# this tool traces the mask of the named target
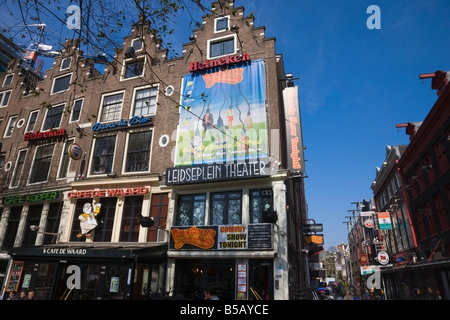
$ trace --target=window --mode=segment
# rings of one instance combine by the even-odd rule
[[[108,137],[97,138],[95,142],[94,152],[93,153],[91,173],[93,175],[103,174],[107,174],[112,172],[112,167],[114,155],[116,136],[106,136]]]
[[[134,107],[133,115],[131,116],[135,116],[155,114],[156,108],[156,101],[158,92],[157,88],[149,88],[137,90],[135,94]]]
[[[423,175],[422,170],[420,165],[419,165],[415,168],[416,174],[416,175],[419,187],[419,193],[425,190],[426,186],[425,180]]]
[[[215,20],[215,31],[218,32],[227,30],[229,28],[228,25],[228,21],[229,21],[228,17],[224,17],[216,19]]]
[[[129,137],[127,153],[126,160],[126,172],[149,171],[149,165],[150,153],[152,138],[152,131],[145,131],[147,132],[130,133]]]
[[[228,38],[223,40],[215,41],[211,41],[209,44],[209,54],[210,58],[212,58],[230,54],[234,54],[235,50],[235,39],[233,36],[232,38]]]
[[[446,154],[445,149],[441,140],[440,140],[436,142],[433,147],[436,155],[440,171],[441,174],[446,171],[449,167],[449,162]]]
[[[30,226],[34,225],[39,226],[40,222],[40,219],[43,207],[43,204],[39,204],[37,205],[30,205],[29,208],[26,220],[26,223],[24,232],[22,245],[23,247],[27,247],[34,246],[36,241],[37,233],[37,232],[30,230]]]
[[[11,207],[7,223],[7,225],[2,247],[2,250],[6,250],[13,247],[17,233],[20,221],[20,219],[23,207],[21,206],[14,206],[16,207]]]
[[[75,100],[74,105],[73,104],[71,115],[70,122],[74,122],[79,120],[80,118],[82,105],[83,103],[83,99],[77,99],[79,100]]]
[[[427,153],[424,158],[424,162],[425,164],[424,168],[427,175],[429,184],[431,184],[436,178],[436,171],[432,164],[430,153]]]
[[[35,183],[47,181],[50,168],[54,149],[55,145],[51,143],[51,145],[42,146],[37,148],[35,157],[32,169],[30,174],[29,183]]]
[[[272,190],[268,189],[262,190],[250,190],[250,223],[263,223],[263,211],[271,211],[273,208],[273,201]]]
[[[439,220],[442,232],[450,230],[450,225],[449,221],[445,207],[443,200],[443,199],[440,193],[438,193],[433,197],[437,209],[438,215]]]
[[[39,112],[39,110],[35,111],[32,111],[30,114],[28,122],[26,129],[26,132],[30,132],[33,131],[36,123]]]
[[[136,77],[141,76],[143,75],[145,59],[142,58],[137,60],[131,61],[126,63],[124,79],[127,79]]]
[[[11,185],[12,187],[16,187],[18,186],[21,179],[23,168],[27,152],[27,150],[25,149],[19,151],[18,156],[13,175],[11,181]]]
[[[149,242],[164,241],[164,239],[158,239],[158,229],[166,230],[166,224],[168,212],[168,203],[169,205],[168,193],[163,193],[161,194],[152,194],[151,202],[150,215],[154,220],[155,223],[153,227],[149,228],[148,232],[148,237],[147,241]]]
[[[67,57],[69,58],[64,58],[61,63],[60,69],[61,71],[64,70],[69,69],[71,64],[71,57]]]
[[[437,234],[438,233],[437,228],[435,221],[434,214],[431,207],[430,202],[426,202],[424,206],[424,213],[427,219],[428,224],[430,232],[430,236],[433,236]]]
[[[0,155],[0,171],[1,173],[3,168],[5,157],[7,156],[3,153],[1,154]]]
[[[68,150],[69,146],[74,143],[75,139],[71,139],[66,141],[64,147],[63,152],[61,156],[61,161],[59,170],[58,175],[59,178],[65,178],[67,177],[67,173],[69,168],[70,158]]]
[[[133,47],[135,51],[138,51],[142,49],[143,44],[141,40],[139,39],[133,39],[132,43],[132,47]]]
[[[54,202],[50,204],[47,219],[45,230],[45,232],[50,233],[58,233],[61,215],[63,206],[63,202]],[[43,243],[44,245],[53,244],[56,242],[57,236],[53,235],[45,234]]]
[[[107,121],[112,121],[119,120],[121,116],[122,105],[123,99],[123,93],[119,93],[121,94],[116,94],[104,97],[103,102],[102,109],[100,117],[100,121],[102,122]]]
[[[0,93],[0,107],[6,107],[8,104],[10,97],[12,91],[5,91]]]
[[[115,196],[111,198],[100,198],[101,208],[100,213],[98,217],[101,217],[101,223],[100,219],[96,219],[100,222],[99,225],[95,231],[94,236],[94,242],[110,242],[112,238],[112,233],[114,225],[115,216],[117,199]]]
[[[125,197],[122,219],[121,229],[119,241],[122,242],[138,242],[139,238],[140,225],[139,216],[141,215],[143,199],[143,196],[135,196],[133,197]]]
[[[11,136],[18,118],[17,116],[13,116],[9,118],[8,124],[5,131],[4,136],[6,138]]]
[[[69,89],[71,81],[71,74],[63,76],[54,79],[52,91],[52,95],[53,94],[65,91]]]
[[[242,216],[241,203],[242,194],[240,190],[236,192],[213,193],[211,197],[211,205],[210,220],[212,225],[223,225],[240,224]]]
[[[195,195],[180,195],[178,199],[178,209],[176,219],[176,226],[204,225],[205,221],[205,214],[206,194],[197,194]]]
[[[47,110],[46,116],[44,121],[42,130],[45,131],[51,129],[59,128],[59,127],[61,123],[62,116],[64,109],[64,105],[59,105],[61,106],[56,106],[51,108]]]
[[[10,74],[6,76],[4,80],[3,87],[11,85],[14,74]]]

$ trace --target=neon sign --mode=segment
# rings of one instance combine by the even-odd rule
[[[122,119],[120,121],[111,123],[101,123],[99,122],[94,124],[91,129],[95,132],[100,131],[108,130],[112,129],[116,129],[124,127],[133,126],[143,124],[152,124],[153,120],[152,117],[137,116],[133,116],[129,121]]]

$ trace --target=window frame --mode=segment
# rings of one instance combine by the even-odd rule
[[[28,151],[27,147],[26,149],[20,149],[17,154],[17,158],[16,159],[14,168],[9,185],[10,185],[10,188],[17,188],[20,184],[20,180],[22,180],[23,171],[27,156],[28,152]],[[21,161],[20,172],[21,173],[18,172],[20,155],[21,155],[23,151],[25,153],[24,158],[22,163]],[[12,183],[16,180],[17,180],[17,184],[15,185]]]
[[[122,169],[122,174],[129,174],[146,173],[150,173],[151,167],[151,162],[153,147],[154,133],[152,129],[147,129],[149,130],[131,130],[127,132],[126,142],[124,150],[124,153]],[[127,171],[128,164],[129,150],[130,136],[132,135],[143,134],[147,134],[145,133],[150,133],[151,137],[150,138],[150,148],[148,151],[148,170],[136,171]],[[142,151],[145,149],[137,151],[133,151],[132,153],[139,153],[144,152]]]
[[[47,143],[49,144],[45,144],[37,146],[34,153],[29,172],[27,181],[27,185],[34,185],[48,182],[51,170],[52,165],[52,161],[53,161],[56,149],[56,143]],[[41,181],[31,181],[32,177],[33,177],[36,163],[35,164],[37,154],[40,149],[50,146],[54,146],[50,157],[43,157],[39,159],[41,160],[46,159],[50,159],[50,163],[48,168],[47,175],[46,179]]]
[[[230,30],[230,15],[226,15],[228,16],[222,16],[214,19],[214,33],[218,33],[225,32],[225,31]],[[220,20],[224,20],[222,19],[227,19],[227,25],[225,29],[219,29],[218,30],[217,25],[219,21]]]
[[[244,211],[243,204],[243,190],[236,190],[234,191],[211,192],[209,202],[210,200],[209,210],[208,215],[209,213],[209,220],[211,225],[227,225],[242,224]],[[230,202],[236,199],[230,198],[231,194],[239,194],[239,203],[240,201],[239,210],[239,222],[234,222],[230,223]],[[214,221],[214,201],[224,201],[225,205],[223,209],[223,218],[221,223]],[[225,195],[225,198],[222,200],[214,199],[214,196],[220,194]]]
[[[138,56],[126,59],[124,61],[121,74],[120,81],[125,81],[142,77],[145,75],[147,59],[145,55],[141,55],[139,56]],[[139,75],[135,75],[130,77],[126,77],[127,73],[127,68],[130,63],[141,61],[142,60],[143,62],[142,69],[142,73]]]
[[[141,38],[136,38],[132,39],[131,46],[132,47],[134,48],[135,52],[138,52],[143,50],[145,38],[143,36],[141,41]],[[134,47],[134,43],[137,41],[141,42],[141,45],[139,49],[137,49]]]
[[[4,79],[2,86],[2,87],[6,87],[12,85],[12,82],[14,78],[14,73],[9,73],[11,74],[7,74]],[[10,78],[11,79],[8,84],[6,84],[7,80],[8,79]]]
[[[30,112],[27,123],[25,130],[25,132],[33,132],[36,126],[36,125],[39,115],[40,110],[34,110]],[[30,131],[29,129],[31,118],[33,114],[37,114],[35,121],[33,125],[33,127]]]
[[[208,59],[216,59],[227,56],[228,55],[233,55],[237,53],[237,47],[236,42],[237,44],[237,39],[236,34],[230,34],[232,35],[228,35],[212,39],[207,40],[207,55]],[[234,50],[230,53],[226,53],[215,56],[211,56],[211,45],[214,44],[227,41],[228,40],[230,40],[233,39],[233,46]]]
[[[206,222],[207,214],[208,216],[207,208],[208,198],[208,194],[204,192],[198,192],[200,193],[186,194],[179,194],[176,201],[177,204],[175,213],[174,225],[182,227],[187,226],[204,226]],[[197,224],[194,224],[194,217],[195,203],[203,203],[203,215],[201,223]],[[188,224],[182,224],[180,213],[181,202],[187,203],[189,207],[188,209],[190,210],[188,218],[189,222]],[[195,197],[203,197],[203,199],[196,200]],[[182,201],[182,198],[186,199]]]
[[[68,179],[67,174],[69,171],[70,166],[71,162],[71,158],[68,152],[68,148],[71,144],[75,143],[75,137],[73,137],[66,140],[63,145],[63,150],[62,148],[57,174],[57,179]],[[63,162],[66,161],[67,159],[67,170],[64,177],[61,176],[61,171],[63,167]]]
[[[138,87],[134,88],[133,92],[132,103],[131,105],[129,118],[131,119],[134,116],[145,116],[156,115],[159,97],[159,84],[155,85],[151,85],[142,87]],[[147,99],[148,98],[136,100],[136,96],[138,92],[138,91],[151,90],[155,89],[156,93],[155,95],[155,99],[154,112],[152,113],[145,113],[135,114],[136,106],[136,102],[139,101]]]
[[[80,120],[83,106],[84,104],[84,97],[79,98],[75,99],[72,105],[72,106],[69,119],[69,123],[72,123],[77,122]],[[73,118],[75,107],[75,106],[78,101],[81,101],[81,105],[79,110],[78,119],[74,120]]]
[[[62,71],[67,70],[71,68],[72,57],[66,57],[61,60],[60,69],[58,70]],[[64,62],[66,61],[69,60],[69,65],[67,67],[63,68]]]
[[[116,134],[111,134],[113,135],[106,135],[100,136],[95,138],[92,144],[91,152],[90,161],[88,172],[88,177],[90,177],[107,176],[108,174],[113,172],[115,162],[115,158],[114,155],[117,149],[117,144],[118,140]],[[101,139],[112,138],[113,136],[115,140],[114,143],[114,150],[112,155],[111,170],[110,172],[101,173],[93,174],[94,159],[95,155],[94,153],[95,151],[98,140]]]
[[[139,242],[139,238],[141,229],[139,218],[143,211],[144,207],[144,196],[140,195],[136,196],[128,196],[124,198],[123,205],[123,209],[120,221],[120,225],[119,236],[118,242]],[[131,210],[130,211],[130,215],[125,214],[127,209]],[[134,198],[136,202],[134,204],[133,200]],[[133,229],[137,227],[137,230]]]
[[[1,92],[0,93],[0,108],[6,108],[8,105],[11,98],[12,89],[8,89],[10,90],[5,90]],[[5,105],[4,103],[5,97],[8,93],[8,99]]]
[[[14,116],[10,116],[6,127],[5,130],[4,135],[3,133],[3,138],[7,138],[12,136],[13,133],[16,126],[17,122],[19,116],[17,115],[12,115]],[[13,125],[11,126],[11,123],[12,119],[15,119],[15,121]],[[11,127],[11,129],[10,133],[8,136],[7,133]]]
[[[97,119],[98,119],[98,122],[103,123],[108,123],[117,121],[121,119],[122,112],[123,110],[123,106],[125,98],[126,92],[125,94],[125,90],[120,90],[122,91],[117,91],[105,94],[102,95],[102,98],[100,102],[100,106]],[[115,96],[115,95],[119,95],[122,94],[122,99],[120,109],[120,114],[118,118],[116,119],[110,120],[106,120],[102,121],[103,117],[103,113],[105,105],[104,106],[104,101],[106,97]]]
[[[71,72],[72,73],[67,73],[53,78],[52,86],[51,90],[50,95],[53,95],[65,92],[69,90],[70,90],[71,83],[72,81],[72,77],[73,73]],[[56,81],[62,78],[66,78],[64,77],[70,77],[69,84],[67,88],[67,89],[62,90],[55,92],[55,85]]]
[[[53,130],[58,129],[61,127],[62,119],[63,119],[64,111],[66,107],[66,103],[62,103],[51,107],[52,108],[47,109],[42,123],[41,126],[41,132],[44,132],[53,129]],[[53,127],[45,129],[44,128],[46,127],[47,121],[48,112],[56,108],[59,108],[62,107],[60,118],[58,126]],[[54,116],[55,115],[51,116],[54,117]]]

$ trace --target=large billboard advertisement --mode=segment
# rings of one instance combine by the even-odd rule
[[[266,102],[264,60],[247,61],[221,68],[213,68],[189,74],[183,77],[182,88],[182,98],[180,112],[175,159],[175,166],[185,166],[255,160],[268,157],[268,147],[266,113],[265,106]]]

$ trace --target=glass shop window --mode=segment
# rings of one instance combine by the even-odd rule
[[[178,209],[176,219],[176,226],[204,225],[205,219],[205,214],[206,194],[197,194],[195,195],[180,195],[178,199]]]
[[[250,190],[250,223],[263,223],[263,211],[269,211],[273,210],[273,194],[271,189],[262,189],[258,190]]]
[[[210,220],[212,225],[225,225],[240,224],[242,220],[242,191],[236,191],[234,192],[229,192],[213,193],[211,197],[211,205]]]

